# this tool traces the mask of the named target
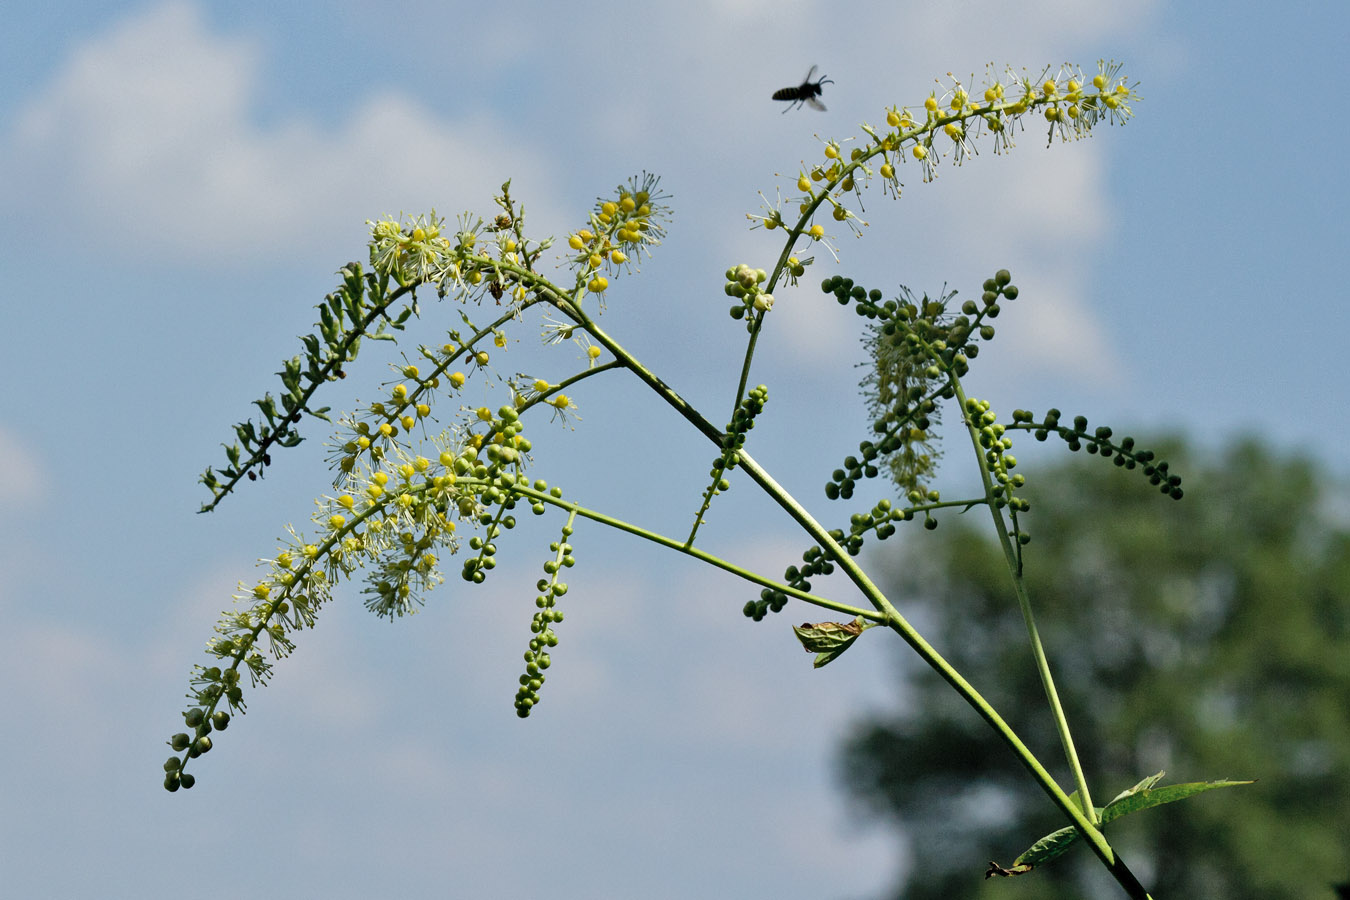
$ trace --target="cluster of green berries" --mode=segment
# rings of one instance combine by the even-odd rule
[[[526,718],[539,700],[539,692],[545,680],[544,671],[552,665],[549,650],[557,645],[559,639],[551,626],[563,620],[563,612],[556,607],[557,599],[568,591],[567,583],[557,580],[560,569],[572,567],[575,563],[571,545],[565,541],[574,531],[569,523],[562,530],[564,541],[551,543],[550,548],[556,555],[542,566],[548,577],[539,579],[536,586],[539,593],[535,600],[537,611],[533,617],[530,628],[532,635],[524,655],[525,671],[520,677],[514,704],[519,717]]]
[[[785,570],[784,581],[789,587],[809,593],[811,586],[810,577],[830,575],[834,570],[834,564],[819,546],[813,546],[804,551],[801,566],[791,565]],[[743,608],[743,614],[754,621],[762,621],[769,612],[780,613],[785,606],[789,598],[786,593],[776,589],[766,588],[761,591],[759,600],[748,601]],[[843,540],[843,531],[836,529],[829,532],[835,540]]]
[[[979,306],[973,301],[965,301],[962,306],[962,312],[967,315],[982,318],[996,318],[1001,310],[999,303],[1000,298],[1013,302],[1019,295],[1019,290],[1011,281],[1011,273],[1006,269],[1001,269],[994,276],[983,283],[983,291]],[[983,325],[987,331],[981,331],[981,337],[986,340],[992,339],[994,332],[992,326]]]
[[[1061,425],[1062,412],[1052,407],[1041,422],[1036,422],[1032,411],[1014,410],[1013,421],[1026,430],[1032,430],[1036,440],[1045,441],[1051,433],[1059,434],[1071,451],[1087,450],[1088,454],[1111,458],[1114,465],[1130,470],[1142,466],[1142,472],[1161,493],[1178,500],[1184,496],[1180,476],[1170,473],[1168,462],[1157,459],[1153,450],[1135,449],[1136,441],[1128,435],[1115,443],[1112,429],[1106,426],[1098,426],[1089,433],[1087,417],[1079,415],[1074,418],[1071,427]]]
[[[768,395],[767,386],[760,384],[750,391],[737,408],[722,440],[723,453],[713,460],[710,476],[714,481],[709,494],[717,494],[730,489],[731,484],[723,473],[736,467],[736,452],[745,445],[747,432],[753,428],[755,417],[761,413],[767,402]]]
[[[861,459],[851,455],[845,458],[843,467],[835,469],[831,475],[831,481],[826,484],[824,490],[828,500],[851,499],[857,479],[878,477],[879,470],[876,464],[877,458],[886,448],[898,449],[899,439],[887,438],[880,446],[871,441],[865,441],[860,444]]]
[[[726,281],[724,292],[734,300],[729,312],[732,318],[739,320],[745,318],[752,312],[764,313],[772,309],[774,298],[772,294],[764,291],[761,287],[768,279],[768,273],[762,269],[754,269],[742,264],[725,271]],[[804,267],[799,262],[795,268],[800,268],[804,273]]]
[[[809,593],[811,587],[810,578],[817,576],[825,576],[834,572],[834,565],[819,546],[812,546],[803,553],[802,565],[789,565],[785,571],[784,580],[789,587]],[[777,589],[765,588],[761,592],[758,600],[748,601],[743,608],[743,614],[755,621],[761,621],[770,612],[777,613],[782,611],[789,599],[786,593]],[[835,540],[843,540],[843,532],[837,529],[829,532]]]
[[[486,572],[496,567],[495,555],[497,550],[494,540],[501,535],[503,529],[509,530],[516,525],[515,517],[504,513],[499,520],[490,512],[484,512],[479,520],[484,527],[484,535],[474,535],[469,541],[470,549],[477,551],[477,555],[464,561],[461,573],[463,580],[480,585],[486,579]],[[502,504],[503,512],[515,509],[515,497],[507,497]]]
[[[175,755],[166,759],[163,768],[166,774],[163,783],[166,790],[173,792],[180,788],[189,789],[195,785],[195,776],[183,771],[186,758],[196,758],[212,749],[212,741],[209,736],[212,730],[223,731],[229,726],[230,716],[227,712],[219,711],[208,717],[203,709],[195,707],[184,712],[185,725],[193,730],[193,734],[182,732],[173,735],[168,742],[175,753],[184,753],[182,757]]]
[[[482,584],[488,571],[495,567],[496,539],[504,530],[514,528],[517,520],[508,513],[516,507],[517,495],[513,490],[518,484],[526,484],[524,478],[504,469],[519,462],[522,454],[530,449],[530,442],[521,435],[523,424],[517,410],[511,406],[502,406],[495,417],[485,406],[477,411],[478,418],[489,424],[489,431],[476,442],[476,454],[486,458],[486,463],[475,459],[471,461],[462,456],[454,461],[458,475],[469,474],[476,478],[490,481],[477,498],[485,507],[500,506],[502,510],[497,514],[485,511],[480,514],[479,523],[485,527],[484,534],[470,539],[469,546],[478,554],[464,561],[461,574],[464,580]],[[536,513],[542,512],[537,503],[531,505]]]
[[[965,400],[964,411],[971,428],[975,431],[979,444],[984,451],[986,467],[999,486],[999,493],[995,500],[996,506],[1000,508],[1008,507],[1015,513],[1030,510],[1030,502],[1024,498],[1014,495],[1014,490],[1025,485],[1024,475],[1010,473],[1017,464],[1017,458],[1011,454],[1012,440],[1006,434],[1005,426],[997,422],[997,415],[991,410],[988,402],[969,397]],[[1030,536],[1019,531],[1016,536],[1020,543],[1025,544],[1030,541]],[[1014,421],[1018,421],[1017,414],[1020,410],[1014,413]]]
[[[863,548],[865,537],[869,532],[874,532],[879,540],[885,540],[894,534],[896,529],[893,522],[913,519],[913,512],[907,509],[903,510],[893,510],[891,500],[882,498],[869,513],[857,513],[851,516],[849,534],[841,543],[850,556],[857,556]]]
[[[537,492],[542,493],[546,492],[555,499],[559,499],[563,496],[563,491],[561,487],[555,486],[550,488],[547,482],[543,479],[537,479],[533,484],[533,489]],[[546,504],[542,501],[531,498],[531,511],[536,515],[543,515],[546,510]]]

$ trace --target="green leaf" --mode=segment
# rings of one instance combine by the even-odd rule
[[[832,661],[848,649],[857,638],[870,624],[859,617],[849,623],[826,622],[818,623],[805,623],[801,626],[794,626],[793,630],[807,652],[817,653],[812,667],[820,668]]]
[[[1101,819],[1103,825],[1122,816],[1141,810],[1184,799],[1193,795],[1218,788],[1250,784],[1251,780],[1240,781],[1224,780],[1177,784],[1155,789],[1137,786],[1123,796],[1113,801],[1103,811]],[[1154,780],[1161,777],[1161,772]]]
[[[1071,826],[1056,831],[1040,839],[1014,861],[1014,868],[1025,866],[1029,868],[1050,861],[1066,852],[1080,836],[1076,828]]]
[[[1098,807],[1096,811],[1100,826],[1130,813],[1182,799],[1211,789],[1253,783],[1249,781],[1216,781],[1178,784],[1156,789],[1152,788],[1166,773],[1160,772],[1142,780],[1132,787],[1122,792],[1105,807]],[[1040,865],[1062,855],[1080,836],[1076,828],[1070,826],[1056,831],[1040,839],[1015,860],[1014,867]],[[1069,798],[1077,804],[1077,791]]]

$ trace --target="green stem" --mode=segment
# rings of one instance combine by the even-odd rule
[[[1013,584],[1018,603],[1027,629],[1036,667],[1056,725],[1063,749],[1077,785],[1079,803],[1084,817],[1095,825],[1097,821],[1095,809],[1064,711],[1053,678],[1035,620],[1028,592],[1007,525],[998,502],[997,491],[993,482],[975,424],[966,410],[967,399],[956,373],[951,373],[951,383],[972,443],[985,492],[986,500]]]
[[[916,631],[822,526],[818,523],[745,452],[739,451],[741,467],[830,554],[836,563],[887,619],[887,624],[977,712],[998,733],[1052,800],[1070,820],[1093,850],[1131,896],[1141,900],[1149,895],[1116,854],[1099,829],[1063,791],[1030,750],[981,694]]]
[[[749,582],[784,593],[820,607],[851,616],[857,616],[879,623],[889,624],[886,615],[874,610],[861,608],[824,598],[773,580],[728,561],[669,537],[622,520],[536,490],[523,484],[517,484],[509,488],[512,492],[524,497],[564,509],[574,514],[600,523],[694,558],[735,575]],[[474,484],[472,480],[461,479],[459,484]]]

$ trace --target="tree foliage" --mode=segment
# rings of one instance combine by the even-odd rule
[[[1350,873],[1346,852],[1350,823],[1350,532],[1329,476],[1305,459],[1281,456],[1256,442],[1243,442],[1206,461],[1180,447],[1167,455],[1190,473],[1187,503],[1160,504],[1119,471],[1074,461],[1030,476],[1026,490],[1033,509],[1024,519],[1034,536],[1024,567],[1066,711],[1089,777],[1113,794],[1164,768],[1170,781],[1253,777],[1257,784],[1234,791],[1217,791],[1111,825],[1110,836],[1159,898],[1329,898]],[[1114,896],[1118,891],[1082,847],[1022,877],[984,879],[978,861],[997,856],[1003,866],[1063,821],[996,738],[927,672],[905,657],[901,664],[910,689],[892,714],[859,724],[843,749],[841,774],[858,806],[901,831],[910,861],[893,896],[919,898]],[[1053,748],[1057,738],[1050,718],[1025,701],[1041,690],[999,550],[964,519],[914,545],[890,563],[894,595],[994,705],[1018,711],[1011,722],[1035,750]]]

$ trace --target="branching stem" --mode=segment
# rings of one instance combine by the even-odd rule
[[[1009,530],[996,497],[997,490],[993,482],[979,438],[978,430],[966,408],[967,399],[959,379],[955,373],[951,373],[951,382],[971,440],[986,496],[985,504],[989,508],[1028,634],[1037,670],[1050,706],[1063,749],[1077,785],[1078,799],[1082,814],[1091,824],[1096,824],[1096,814],[1087,783],[1058,694],[1035,620],[1027,588]]]

